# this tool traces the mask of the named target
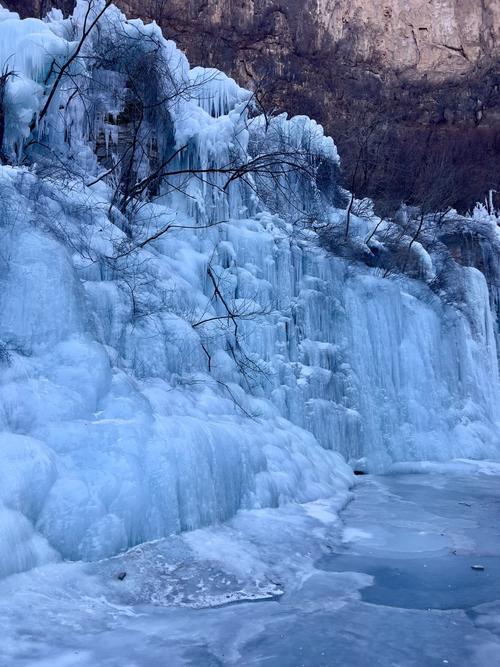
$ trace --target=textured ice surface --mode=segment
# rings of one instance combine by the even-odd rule
[[[374,584],[362,591],[362,599],[373,604],[412,609],[471,609],[478,605],[496,601],[499,596],[497,583],[500,576],[500,553],[498,471],[485,470],[473,473],[475,463],[463,461],[463,467],[456,464],[441,464],[441,473],[431,471],[434,466],[429,465],[427,474],[401,476],[362,482],[359,488],[359,496],[343,515],[348,525],[344,530],[342,547],[320,559],[316,566],[333,571],[361,571],[374,576]],[[371,503],[376,504],[380,518],[375,518]],[[474,565],[483,566],[484,570],[473,570]]]

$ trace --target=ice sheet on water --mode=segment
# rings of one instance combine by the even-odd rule
[[[452,545],[469,532],[471,523],[464,523],[457,498],[481,495],[484,504],[472,516],[483,536],[496,501],[496,479],[472,474],[466,477],[432,474],[413,476],[412,485],[399,476],[362,481],[342,518],[348,529],[355,529],[361,514],[368,526],[385,525],[386,537],[378,535],[379,545],[376,558],[361,557],[358,543],[347,545],[342,540],[342,523],[336,518],[341,500],[241,512],[225,525],[213,526],[138,547],[121,556],[90,564],[62,563],[10,577],[0,582],[0,627],[4,656],[14,664],[105,664],[116,667],[126,660],[139,665],[163,665],[167,654],[174,665],[240,664],[250,662],[293,667],[298,657],[307,664],[327,665],[340,660],[345,667],[379,665],[452,664],[462,667],[486,667],[497,662],[500,646],[497,628],[498,602],[473,605],[478,599],[491,600],[497,589],[477,579],[484,574],[471,571],[464,556],[452,556]],[[408,547],[408,557],[394,563],[397,538],[410,515],[429,533],[438,533],[446,523],[447,554],[438,544],[422,553],[417,542]],[[461,567],[474,586],[447,586]],[[477,542],[468,558],[479,559],[483,545]],[[423,594],[432,597],[432,586],[436,591],[430,605],[420,604]],[[400,572],[382,572],[384,566],[393,564]],[[491,550],[498,555],[499,535]],[[420,503],[426,497],[433,512]],[[451,558],[457,558],[452,569],[448,567]],[[376,596],[383,588],[386,598]],[[126,571],[122,581],[116,576]]]
[[[467,474],[474,473],[487,475],[498,476],[500,472],[500,462],[489,460],[474,460],[463,458],[445,462],[428,461],[398,462],[391,465],[388,472],[398,474],[413,474],[442,473],[454,475]]]

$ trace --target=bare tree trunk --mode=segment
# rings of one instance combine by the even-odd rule
[[[345,240],[347,240],[349,235],[350,227],[351,215],[355,196],[353,192],[351,192],[351,194],[348,208],[347,209],[346,217],[345,236]]]
[[[412,246],[417,240],[421,232],[423,225],[425,217],[423,211],[420,215],[419,224],[416,232],[412,238],[409,244],[406,255],[405,260],[403,264],[402,270],[403,274],[405,272],[410,255]]]
[[[6,100],[6,90],[8,79],[15,74],[13,72],[4,68],[4,70],[0,76],[0,163],[5,164],[7,161],[7,157],[4,152],[3,148],[6,124],[6,112],[5,108]]]

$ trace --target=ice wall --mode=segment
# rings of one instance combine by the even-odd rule
[[[2,249],[0,260],[0,576],[54,559],[105,558],[142,541],[226,519],[239,509],[308,500],[345,492],[351,475],[342,459],[364,459],[371,470],[384,470],[394,461],[498,456],[499,446],[495,421],[500,395],[494,328],[485,279],[477,269],[462,269],[467,286],[467,308],[459,309],[440,300],[424,283],[404,278],[387,280],[361,265],[332,257],[319,247],[315,232],[292,225],[293,216],[280,217],[281,198],[258,199],[267,183],[235,184],[222,193],[218,183],[193,178],[182,186],[188,197],[173,187],[150,203],[143,201],[131,231],[110,208],[114,187],[104,179],[89,186],[104,169],[96,156],[96,133],[68,101],[71,91],[62,91],[54,112],[38,130],[62,160],[70,160],[78,176],[60,181],[33,166],[0,167]],[[224,165],[231,155],[265,143],[262,120],[247,122],[248,93],[214,70],[188,69],[184,58],[160,35],[169,63],[176,63],[167,81],[197,81],[196,93],[177,100],[153,130],[170,134],[161,151],[186,146],[171,167]],[[70,48],[68,21],[54,16],[50,23],[25,23],[9,15],[0,28],[24,38],[10,43],[37,100],[29,109],[39,108],[47,71],[22,56],[33,27],[59,36],[55,48]],[[291,136],[298,150],[306,141],[314,141],[321,159],[338,160],[334,145],[311,120],[278,118],[279,136]],[[101,72],[107,91],[95,100],[101,119],[118,112],[121,74]],[[107,27],[119,24],[122,40],[141,32],[157,35],[158,28],[128,21],[112,7]],[[307,215],[314,213],[311,184],[297,179],[293,189]],[[233,329],[213,284],[238,313],[238,340]],[[109,151],[118,150],[120,138],[101,120]],[[18,116],[24,107],[12,88],[9,102]],[[144,246],[140,243],[168,225],[170,230]],[[94,78],[82,81],[90,95],[96,95]],[[85,3],[80,2],[74,21],[81,20]]]

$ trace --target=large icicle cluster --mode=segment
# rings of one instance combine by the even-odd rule
[[[33,116],[40,110],[55,73],[77,42],[88,4],[81,1],[69,20],[53,12],[46,21],[24,20],[0,10],[0,46],[3,59],[11,55],[16,77],[9,81],[7,151],[19,166],[0,166],[1,248],[0,267],[0,576],[58,558],[102,559],[138,543],[228,518],[241,508],[311,500],[346,489],[351,474],[338,452],[348,459],[366,458],[372,469],[383,470],[394,461],[492,456],[499,452],[494,416],[500,398],[494,327],[485,279],[477,269],[464,269],[469,307],[466,313],[442,301],[423,283],[407,279],[385,280],[366,267],[329,256],[295,214],[299,202],[306,217],[341,217],[339,210],[326,206],[325,184],[292,175],[294,198],[284,200],[263,174],[225,188],[221,174],[203,178],[177,175],[134,211],[134,227],[114,206],[113,178],[100,178],[110,159],[123,154],[127,117],[125,60],[148,58],[151,45],[159,46],[166,72],[157,76],[156,95],[170,100],[163,106],[152,100],[143,142],[152,152],[134,166],[138,180],[169,154],[183,148],[171,161],[171,171],[206,170],[274,150],[284,140],[299,151],[308,145],[324,182],[331,182],[338,159],[335,146],[318,125],[306,118],[250,119],[251,95],[216,70],[190,69],[184,57],[154,26],[128,20],[111,6],[67,82],[36,131],[41,145],[25,146]],[[225,303],[237,314],[238,339]],[[86,97],[71,96],[75,79]],[[114,58],[101,65],[112,44]]]

